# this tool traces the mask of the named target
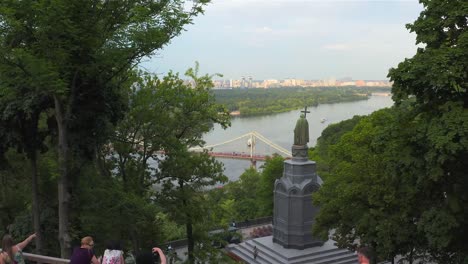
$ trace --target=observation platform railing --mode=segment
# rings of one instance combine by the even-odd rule
[[[52,264],[67,264],[71,261],[69,259],[65,259],[47,256],[34,254],[30,253],[23,252],[23,255],[26,260],[37,263]]]

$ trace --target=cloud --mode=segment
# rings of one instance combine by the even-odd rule
[[[337,44],[331,44],[325,45],[321,48],[328,50],[337,51],[341,51],[350,50],[351,48],[352,47],[348,44],[339,43]]]
[[[193,25],[187,26],[187,32],[176,38],[161,53],[161,59],[154,63],[159,73],[167,67],[183,71],[197,60],[205,67],[211,68],[211,72],[223,72],[227,78],[236,78],[248,71],[252,76],[279,78],[286,76],[301,76],[312,79],[322,76],[350,76],[363,79],[374,79],[385,78],[389,67],[394,66],[405,57],[411,56],[415,53],[414,36],[405,29],[404,24],[415,20],[422,8],[417,0],[236,0],[212,0],[208,6],[204,15],[196,18]],[[356,63],[360,63],[360,67],[355,67]]]
[[[273,29],[267,26],[263,26],[265,27],[257,28],[257,32],[260,33],[268,33],[273,32]]]
[[[255,27],[247,28],[242,31],[245,33],[262,34],[269,33],[273,33],[274,31],[271,27],[265,26],[261,26],[263,27]]]
[[[231,8],[260,6],[264,7],[273,6],[279,6],[292,4],[296,3],[297,4],[320,3],[326,4],[329,3],[346,3],[346,2],[350,3],[355,2],[368,3],[391,2],[389,3],[395,2],[393,3],[402,2],[418,2],[415,0],[213,0],[212,3],[216,6],[220,8]]]

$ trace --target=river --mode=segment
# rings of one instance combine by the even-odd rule
[[[217,124],[213,130],[206,134],[204,138],[207,146],[227,141],[253,131],[257,131],[271,141],[289,150],[290,150],[293,143],[293,132],[296,122],[300,115],[300,109],[283,113],[262,116],[246,117],[236,117],[231,120],[231,127],[224,130]],[[335,123],[351,118],[355,115],[367,115],[379,109],[392,106],[393,102],[391,96],[373,95],[367,100],[329,104],[322,104],[315,107],[308,108],[307,119],[309,123],[310,137],[309,147],[314,146],[322,131],[330,124]],[[246,160],[222,159],[218,159],[224,163],[225,169],[225,173],[231,181],[237,180],[242,173],[250,166],[250,161]],[[238,140],[223,147],[217,147],[212,151],[232,151],[249,153],[249,149],[245,141]],[[262,143],[257,143],[256,148],[256,153],[261,154],[265,153],[271,155],[273,149]],[[257,163],[257,167],[261,166],[261,163]],[[321,123],[322,118],[327,120]]]

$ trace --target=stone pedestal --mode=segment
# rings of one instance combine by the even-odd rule
[[[284,169],[283,176],[275,182],[274,193],[273,239],[273,242],[277,243],[286,248],[303,249],[316,246],[321,246],[324,242],[316,238],[312,234],[312,226],[318,210],[312,203],[312,193],[319,189],[322,181],[316,173],[316,162],[308,160],[307,153],[307,145],[301,146],[293,145],[292,149],[293,155],[293,159],[284,161]]]

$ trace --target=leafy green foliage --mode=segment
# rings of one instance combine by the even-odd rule
[[[417,34],[417,42],[424,45],[413,58],[407,59],[389,72],[389,77],[395,82],[392,91],[398,104],[410,97],[417,98],[412,111],[417,129],[414,137],[414,143],[419,158],[417,167],[405,167],[418,175],[418,185],[432,202],[428,204],[421,216],[420,230],[424,231],[429,250],[433,255],[446,259],[452,259],[455,264],[468,258],[468,251],[461,245],[467,243],[466,238],[468,233],[466,229],[467,197],[461,190],[468,187],[466,176],[468,151],[467,138],[468,104],[468,44],[467,19],[468,5],[465,1],[420,1],[424,6],[424,10],[413,24],[406,25],[409,29]]]
[[[204,194],[205,188],[226,181],[221,163],[210,157],[206,151],[199,153],[191,153],[189,148],[204,145],[202,135],[210,130],[215,122],[225,127],[229,124],[229,114],[223,106],[216,104],[210,90],[213,85],[210,75],[198,76],[198,63],[196,67],[187,71],[186,75],[192,78],[193,86],[181,80],[177,74],[170,73],[162,79],[148,74],[140,74],[128,94],[129,111],[118,125],[110,146],[102,149],[101,160],[105,161],[103,165],[104,173],[108,177],[115,176],[122,184],[125,191],[140,196],[152,198],[175,223],[186,225],[186,232],[189,243],[189,258],[193,263],[195,256],[194,250],[198,241],[203,240],[203,235],[207,230],[206,222],[211,218],[205,213],[210,210]],[[153,191],[152,186],[156,183],[160,188],[157,192]]]
[[[60,199],[59,203],[59,238],[61,246],[61,255],[65,257],[69,256],[71,239],[69,224],[77,219],[69,219],[71,209],[75,208],[70,199],[80,168],[78,160],[85,159],[92,160],[98,148],[107,140],[112,131],[112,125],[122,118],[126,106],[123,91],[132,84],[133,67],[143,58],[151,55],[166,44],[175,36],[180,34],[184,26],[192,22],[193,17],[203,12],[203,6],[209,1],[194,1],[191,9],[185,9],[185,2],[181,0],[153,1],[140,0],[124,1],[100,1],[82,0],[70,2],[62,0],[50,1],[23,1],[5,0],[0,7],[0,76],[2,89],[0,93],[13,101],[15,95],[21,94],[24,99],[33,98],[32,102],[39,101],[35,98],[43,98],[52,104],[41,106],[38,113],[53,110],[58,139],[56,143],[58,152],[59,166],[58,190]],[[14,93],[15,89],[23,89],[22,93]],[[3,87],[12,88],[5,91]]]
[[[262,171],[260,177],[260,182],[258,188],[258,202],[261,208],[260,211],[260,216],[268,216],[273,215],[273,204],[274,198],[273,194],[274,188],[274,184],[276,180],[282,177],[284,168],[284,158],[276,154],[271,157],[267,157],[266,163],[262,166]]]
[[[322,207],[314,231],[325,237],[333,229],[333,236],[341,246],[354,247],[355,240],[372,247],[380,259],[391,259],[396,255],[405,256],[410,263],[422,255],[430,257],[439,263],[466,263],[468,256],[466,248],[468,233],[467,228],[468,198],[465,191],[468,187],[466,173],[468,166],[468,156],[467,63],[467,4],[463,1],[421,1],[425,9],[413,24],[408,25],[409,29],[417,34],[417,42],[425,45],[413,58],[407,59],[396,68],[390,70],[389,76],[394,82],[392,91],[397,105],[390,109],[382,110],[360,120],[352,131],[345,133],[336,143],[320,141],[317,150],[325,149],[329,152],[318,151],[314,153],[328,161],[330,173],[322,189],[314,196],[315,202]]]
[[[212,204],[219,204],[219,207],[213,208],[212,215],[213,221],[221,227],[225,227],[233,222],[243,221],[272,215],[273,207],[273,199],[274,181],[282,176],[284,163],[284,159],[277,154],[272,157],[268,157],[264,164],[261,173],[252,168],[247,169],[240,177],[239,180],[228,183],[221,188],[213,189],[208,192],[208,197]]]
[[[330,161],[329,152],[332,147],[339,141],[344,134],[351,131],[355,126],[362,118],[361,116],[355,116],[351,119],[345,120],[335,124],[331,124],[325,128],[322,132],[321,136],[317,140],[317,145],[313,148],[309,149],[309,158],[317,162],[317,171],[321,178],[326,180],[330,172]]]
[[[209,250],[209,244],[206,235],[212,225],[210,215],[207,214],[211,209],[213,205],[209,203],[204,193],[204,188],[227,181],[227,177],[223,173],[222,164],[211,157],[206,152],[195,154],[185,151],[178,151],[177,153],[171,152],[160,164],[160,171],[158,174],[158,182],[162,183],[162,188],[156,196],[159,203],[163,206],[170,217],[178,224],[185,225],[188,244],[189,262],[193,262],[198,258],[204,259],[207,255],[196,250],[201,243],[207,246],[203,248],[199,248],[199,250]]]
[[[468,100],[467,82],[468,62],[468,41],[467,22],[468,4],[462,0],[450,1],[436,0],[438,1],[420,0],[424,8],[417,20],[406,27],[411,31],[417,34],[416,43],[423,45],[418,50],[416,55],[400,63],[397,68],[392,68],[387,76],[394,82],[392,92],[397,103],[414,95],[419,104],[428,108],[443,104],[448,101],[463,101],[466,107]]]
[[[412,188],[416,180],[414,177],[398,178],[391,169],[398,168],[397,164],[403,162],[397,154],[401,149],[402,145],[396,144],[403,133],[408,133],[408,127],[403,130],[398,130],[394,127],[387,127],[397,118],[395,112],[390,109],[384,109],[364,118],[349,132],[344,134],[340,140],[334,145],[329,147],[329,155],[331,167],[331,172],[321,189],[314,197],[314,202],[322,206],[314,228],[315,232],[320,231],[323,238],[328,237],[328,231],[334,229],[333,238],[342,246],[354,248],[357,240],[374,248],[380,259],[392,258],[396,255],[410,255],[417,244],[417,228],[414,222],[419,210],[411,201],[417,201],[418,197]]]

